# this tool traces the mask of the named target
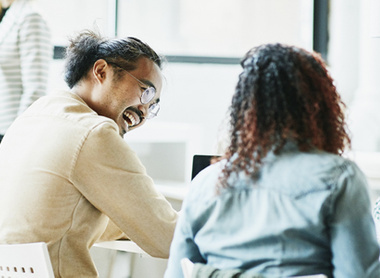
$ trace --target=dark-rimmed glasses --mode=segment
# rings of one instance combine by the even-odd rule
[[[154,98],[156,94],[156,90],[153,86],[149,86],[134,76],[121,66],[113,62],[107,62],[123,70],[131,77],[137,81],[144,90],[141,95],[140,100],[141,104],[147,104],[154,99]],[[158,102],[154,102],[156,103],[151,104],[148,109],[148,114],[146,118],[149,119],[154,118],[158,113],[160,109],[160,106]]]

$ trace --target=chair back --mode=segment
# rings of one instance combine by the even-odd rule
[[[54,275],[46,243],[44,242],[38,242],[36,243],[14,244],[0,244],[0,277],[15,278],[13,277],[24,278],[54,278]]]

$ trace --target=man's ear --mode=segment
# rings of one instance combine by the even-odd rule
[[[93,71],[93,75],[96,81],[100,83],[103,83],[106,78],[107,73],[108,63],[103,59],[99,59],[94,63],[92,73]]]

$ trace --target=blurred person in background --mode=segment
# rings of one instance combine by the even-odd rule
[[[289,277],[305,275],[323,274],[330,278],[380,278],[379,246],[377,242],[366,178],[355,163],[341,156],[350,143],[343,110],[344,106],[320,55],[300,48],[281,44],[268,44],[251,49],[240,62],[243,67],[230,108],[230,122],[229,143],[223,158],[202,171],[192,182],[190,191],[185,199],[171,246],[166,278],[182,278],[181,259],[186,258],[195,263],[193,277],[236,277],[242,273],[250,277]]]
[[[377,234],[377,238],[380,245],[380,196],[376,201],[373,210],[373,216],[375,223]]]
[[[53,47],[51,41],[50,31],[45,21],[42,17],[33,7],[29,0],[0,0],[0,142],[10,125],[15,119],[19,115],[36,100],[40,97],[46,94],[49,72],[49,68],[53,55]]]

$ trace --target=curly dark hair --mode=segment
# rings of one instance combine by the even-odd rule
[[[222,173],[221,180],[221,186],[229,187],[227,180],[231,173],[243,170],[254,178],[258,177],[263,159],[271,150],[277,155],[288,141],[294,141],[300,151],[308,151],[316,149],[339,155],[343,153],[345,146],[350,147],[350,139],[347,132],[343,111],[345,107],[327,70],[324,62],[319,54],[309,52],[301,48],[279,44],[266,44],[252,49],[245,55],[241,62],[244,71],[239,75],[239,79],[230,109],[230,144],[223,158],[227,158],[227,163]]]
[[[69,44],[66,51],[65,80],[70,89],[77,84],[86,75],[89,70],[98,59],[103,59],[111,63],[115,63],[127,70],[131,70],[135,69],[137,60],[141,57],[145,57],[151,60],[161,69],[164,58],[160,56],[147,44],[138,39],[133,37],[108,39],[90,30],[85,30],[69,40]]]

